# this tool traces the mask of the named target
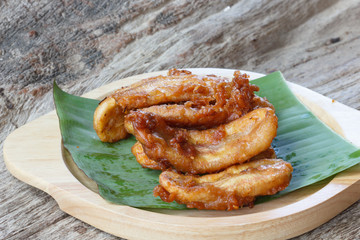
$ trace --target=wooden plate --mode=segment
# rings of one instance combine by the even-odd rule
[[[359,164],[337,175],[333,178],[296,191],[272,201],[257,205],[253,209],[245,208],[232,212],[220,211],[174,210],[147,210],[109,203],[81,183],[86,183],[87,179],[72,175],[63,161],[61,147],[61,137],[56,113],[53,111],[19,128],[9,135],[4,143],[4,160],[9,171],[19,179],[50,194],[58,203],[60,208],[67,213],[102,230],[121,237],[135,239],[146,239],[150,236],[155,239],[217,239],[221,238],[272,239],[278,239],[294,237],[317,227],[338,214],[360,198],[360,168]],[[360,112],[298,85],[291,83],[287,83],[299,99],[316,115],[335,131],[357,146],[360,146],[360,129],[358,125],[360,121]],[[156,72],[131,77],[117,81],[94,90],[83,96],[100,99],[119,87],[127,85],[144,78],[161,74],[166,74],[166,72]],[[234,70],[222,69],[189,69],[196,74],[213,74],[231,77]],[[264,75],[248,72],[253,80]]]

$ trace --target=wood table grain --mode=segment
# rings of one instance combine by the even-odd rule
[[[281,70],[288,81],[297,83],[360,111],[360,2],[356,0],[335,0],[283,1],[279,0],[229,1],[194,1],[138,0],[134,1],[66,0],[57,1],[43,0],[36,1],[26,0],[1,0],[0,5],[0,148],[8,134],[20,126],[54,109],[51,90],[54,78],[65,91],[78,95],[118,79],[135,74],[168,69],[172,67],[209,67],[241,69],[263,73]],[[78,220],[61,211],[54,200],[47,194],[15,179],[6,169],[1,150],[0,157],[0,239],[118,239]],[[346,210],[323,225],[294,239],[360,239],[360,200]]]

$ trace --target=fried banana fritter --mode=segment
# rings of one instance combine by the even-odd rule
[[[221,108],[215,109],[211,106],[203,106],[200,108],[195,108],[184,105],[173,104],[171,105],[157,105],[146,108],[140,110],[144,112],[149,112],[154,114],[164,119],[167,124],[173,127],[186,127],[184,128],[196,127],[199,129],[204,129],[211,128],[238,118],[242,115],[246,113],[243,108],[241,115],[241,109],[240,111],[235,108],[229,109],[231,108]],[[250,111],[255,109],[262,108],[270,108],[275,111],[274,107],[267,99],[256,96],[251,99],[251,107]],[[127,132],[133,134],[134,131],[131,123],[125,119],[124,125]]]
[[[126,116],[127,121],[131,122],[133,133],[138,140],[142,145],[144,151],[149,158],[155,161],[164,163],[173,167],[179,171],[194,174],[210,173],[219,171],[235,164],[242,163],[246,161],[269,148],[273,139],[276,135],[277,127],[277,118],[273,110],[269,108],[261,108],[252,111],[241,117],[229,123],[221,125],[215,128],[203,130],[190,130],[179,128],[174,128],[167,125],[163,119],[153,114],[138,110],[131,113]]]
[[[161,170],[163,171],[170,167],[167,164],[160,161],[158,162],[151,159],[147,157],[143,150],[142,145],[141,146],[140,142],[136,142],[131,149],[131,150],[137,161],[143,168],[147,168],[157,170]]]
[[[160,185],[154,188],[154,195],[167,202],[176,201],[190,208],[224,210],[232,210],[244,206],[252,207],[257,196],[272,195],[288,187],[293,169],[290,164],[280,159],[276,159],[275,151],[270,147],[277,130],[277,119],[274,106],[266,99],[254,95],[254,91],[260,90],[257,86],[250,84],[248,75],[235,71],[232,79],[212,75],[198,76],[186,70],[170,69],[167,76],[159,76],[146,79],[118,90],[100,102],[94,114],[94,129],[102,142],[115,142],[133,134],[137,140],[131,150],[141,167],[164,171],[159,176]]]
[[[170,202],[175,201],[181,204],[186,204],[188,208],[220,210],[229,210],[238,209],[239,207],[248,206],[252,207],[257,196],[272,195],[285,189],[289,184],[293,170],[290,164],[280,159],[261,159],[230,167],[221,172],[202,176],[186,175],[169,170],[162,172],[159,178],[160,185],[154,188],[154,197],[159,196],[163,201]]]
[[[94,114],[94,128],[101,141],[108,142],[114,142],[124,138],[128,135],[124,127],[124,117],[130,110],[146,108],[154,105],[165,104],[183,104],[188,113],[187,116],[189,117],[192,109],[198,109],[196,118],[173,118],[168,115],[169,120],[174,126],[189,127],[208,127],[212,124],[220,124],[237,118],[250,110],[253,97],[254,97],[254,91],[258,91],[258,87],[250,84],[246,74],[241,75],[238,71],[234,73],[234,78],[231,80],[227,78],[219,77],[213,75],[203,76],[192,75],[189,71],[171,69],[168,76],[159,76],[145,79],[126,88],[120,89],[102,101],[97,108]],[[164,110],[160,109],[157,111],[164,114]],[[164,109],[172,107],[163,106]]]
[[[145,154],[143,149],[141,143],[137,141],[133,146],[131,150],[137,161],[143,168],[147,168],[157,170],[161,170],[163,171],[170,168],[170,166],[166,165],[166,163],[159,161],[158,162],[151,159]],[[253,157],[248,161],[250,161],[262,159],[275,159],[276,155],[274,149],[271,147]]]
[[[186,104],[181,105],[177,104],[165,105],[157,105],[141,109],[143,112],[150,112],[163,118],[167,124],[173,127],[179,127],[203,129],[209,128],[232,121],[242,116],[253,109],[269,107],[274,110],[274,106],[265,99],[256,96],[251,101],[250,108],[238,104],[240,101],[234,97],[230,97],[223,105],[217,104],[198,107],[187,106]],[[246,101],[250,103],[250,96]],[[241,102],[246,102],[243,99]]]

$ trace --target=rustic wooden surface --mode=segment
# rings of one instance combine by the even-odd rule
[[[81,94],[111,81],[134,74],[167,69],[171,67],[217,67],[243,69],[264,73],[280,69],[288,80],[302,85],[356,109],[360,110],[360,2],[356,0],[268,1],[261,0],[251,1],[170,1],[162,0],[114,1],[84,0],[54,1],[44,0],[34,1],[16,0],[10,1],[2,0],[0,4],[0,134],[1,149],[6,136],[13,130],[53,109],[51,88],[54,77],[61,87],[74,94]],[[94,228],[62,212],[50,196],[15,179],[5,168],[0,152],[0,239],[118,239]],[[297,239],[356,239],[360,234],[360,200],[334,219]]]

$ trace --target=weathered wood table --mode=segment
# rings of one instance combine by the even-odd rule
[[[172,67],[211,67],[241,69],[263,73],[281,70],[288,80],[304,86],[360,111],[360,2],[356,0],[268,1],[261,0],[251,1],[169,1],[163,0],[111,1],[88,0],[76,1],[51,1],[47,0],[33,1],[18,0],[0,1],[0,136],[1,148],[7,135],[16,128],[54,109],[51,90],[54,78],[67,91],[78,95],[120,78],[140,73],[168,69]],[[61,211],[54,200],[45,193],[17,180],[6,170],[1,151],[0,158],[0,239],[117,239],[112,236],[82,222]],[[296,239],[355,239],[360,237],[360,200],[333,219],[312,231]]]

